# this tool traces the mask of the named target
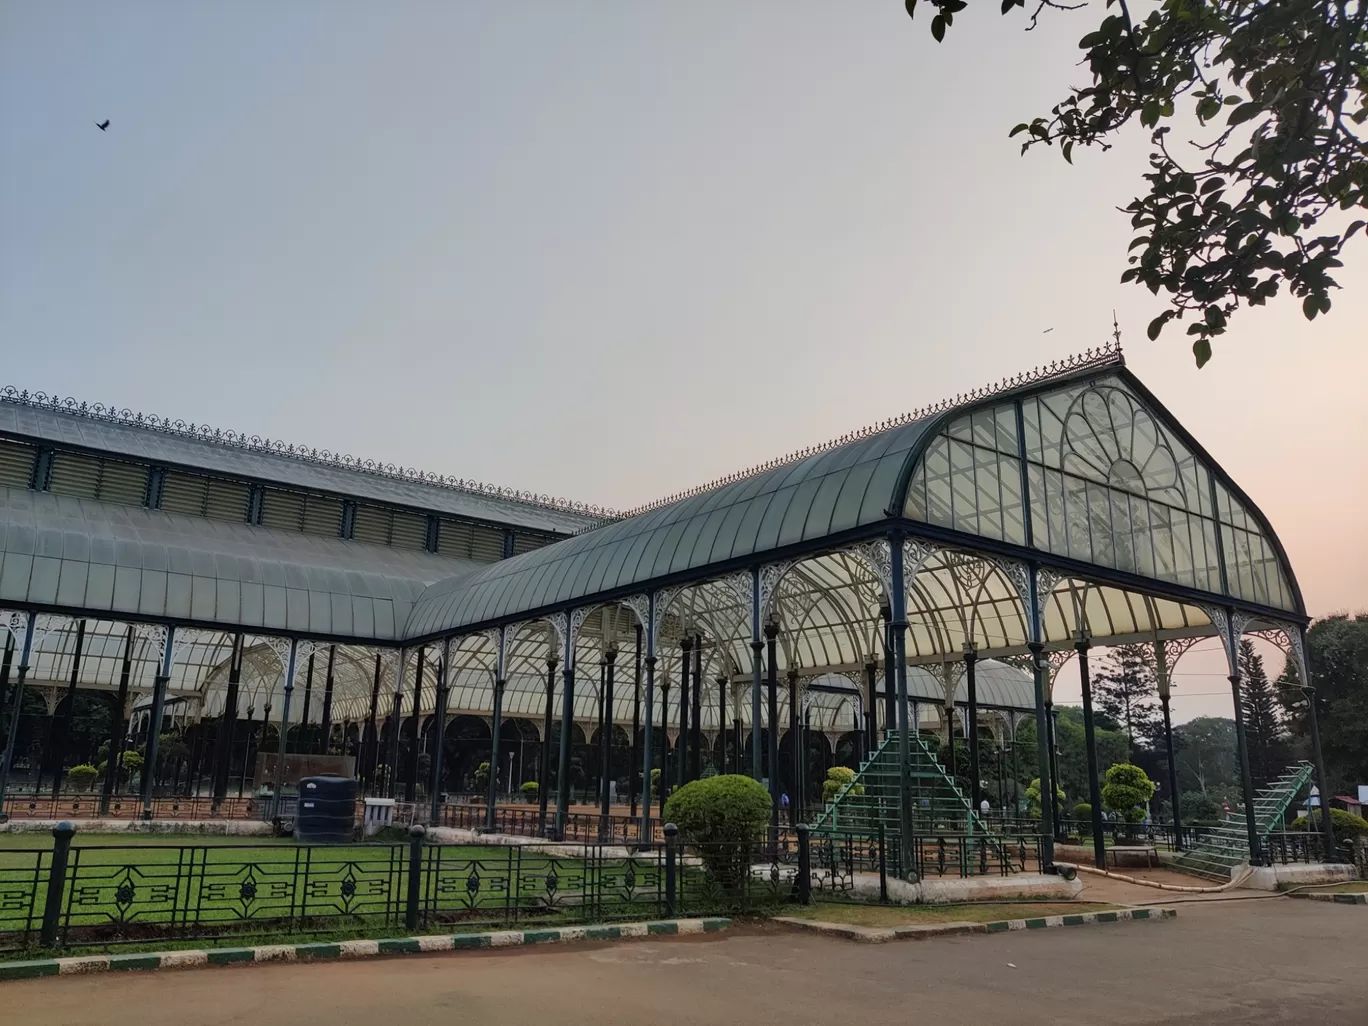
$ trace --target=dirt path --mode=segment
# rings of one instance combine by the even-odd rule
[[[370,1026],[391,1021],[409,1026],[546,1026],[605,1026],[747,1024],[907,1023],[1087,1026],[1121,1024],[1297,1026],[1368,1023],[1368,1010],[1358,985],[1368,944],[1368,915],[1358,908],[1274,900],[1186,905],[1175,921],[1055,929],[1036,932],[864,945],[765,927],[708,937],[363,962],[60,978],[0,984],[3,1021],[28,1026],[172,1026],[285,1022],[295,1026]]]

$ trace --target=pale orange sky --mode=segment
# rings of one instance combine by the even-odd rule
[[[0,6],[0,320],[6,382],[614,506],[628,507],[1104,341],[1117,311],[1130,365],[1266,512],[1286,546],[1312,614],[1368,606],[1368,402],[1368,244],[1357,238],[1328,319],[1307,324],[1293,301],[1239,315],[1208,368],[1196,372],[1180,328],[1149,344],[1143,330],[1161,302],[1119,281],[1130,235],[1122,207],[1139,186],[1147,140],[1131,132],[1111,154],[1019,155],[1009,127],[1049,108],[1080,75],[1075,44],[1094,15],[1047,12],[1035,33],[978,6],[963,13],[940,47],[896,3],[561,5],[297,2],[282,6],[51,3]],[[1207,711],[1193,676],[1181,714]]]

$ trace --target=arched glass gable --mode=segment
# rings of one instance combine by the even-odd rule
[[[1282,609],[1297,610],[1298,602],[1275,547],[1258,519],[1121,376],[1111,375],[1021,399],[1020,430],[1014,401],[951,418],[929,442],[911,476],[904,512],[910,519],[1015,544],[1130,573]]]

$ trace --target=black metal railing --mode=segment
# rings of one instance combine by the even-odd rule
[[[144,810],[141,798],[135,794],[112,795],[106,802],[99,793],[68,793],[53,799],[52,794],[10,795],[4,800],[3,811],[12,820],[62,820],[100,818],[131,819],[141,817]],[[246,819],[253,816],[254,799],[231,797],[216,803],[210,796],[159,796],[152,799],[152,818],[166,820]]]

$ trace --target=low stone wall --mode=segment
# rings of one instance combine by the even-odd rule
[[[1358,879],[1357,867],[1346,864],[1297,863],[1293,864],[1251,868],[1248,875],[1239,885],[1244,888],[1267,891],[1275,891],[1282,887],[1288,887],[1345,882]],[[1242,865],[1239,869],[1250,868]]]
[[[887,883],[889,900],[898,904],[943,904],[971,901],[990,901],[1006,899],[1073,899],[1083,890],[1083,883],[1076,878],[1070,881],[1054,874],[1021,873],[1004,876],[926,878],[916,884],[890,878]],[[853,878],[853,891],[859,897],[877,901],[881,895],[878,874],[856,873]]]
[[[252,820],[189,820],[181,821],[160,819],[148,821],[132,819],[83,819],[70,821],[76,828],[78,837],[85,833],[108,834],[165,834],[195,836],[235,836],[246,837],[271,836],[273,832],[271,823]],[[62,820],[12,820],[0,825],[0,833],[50,833]]]

